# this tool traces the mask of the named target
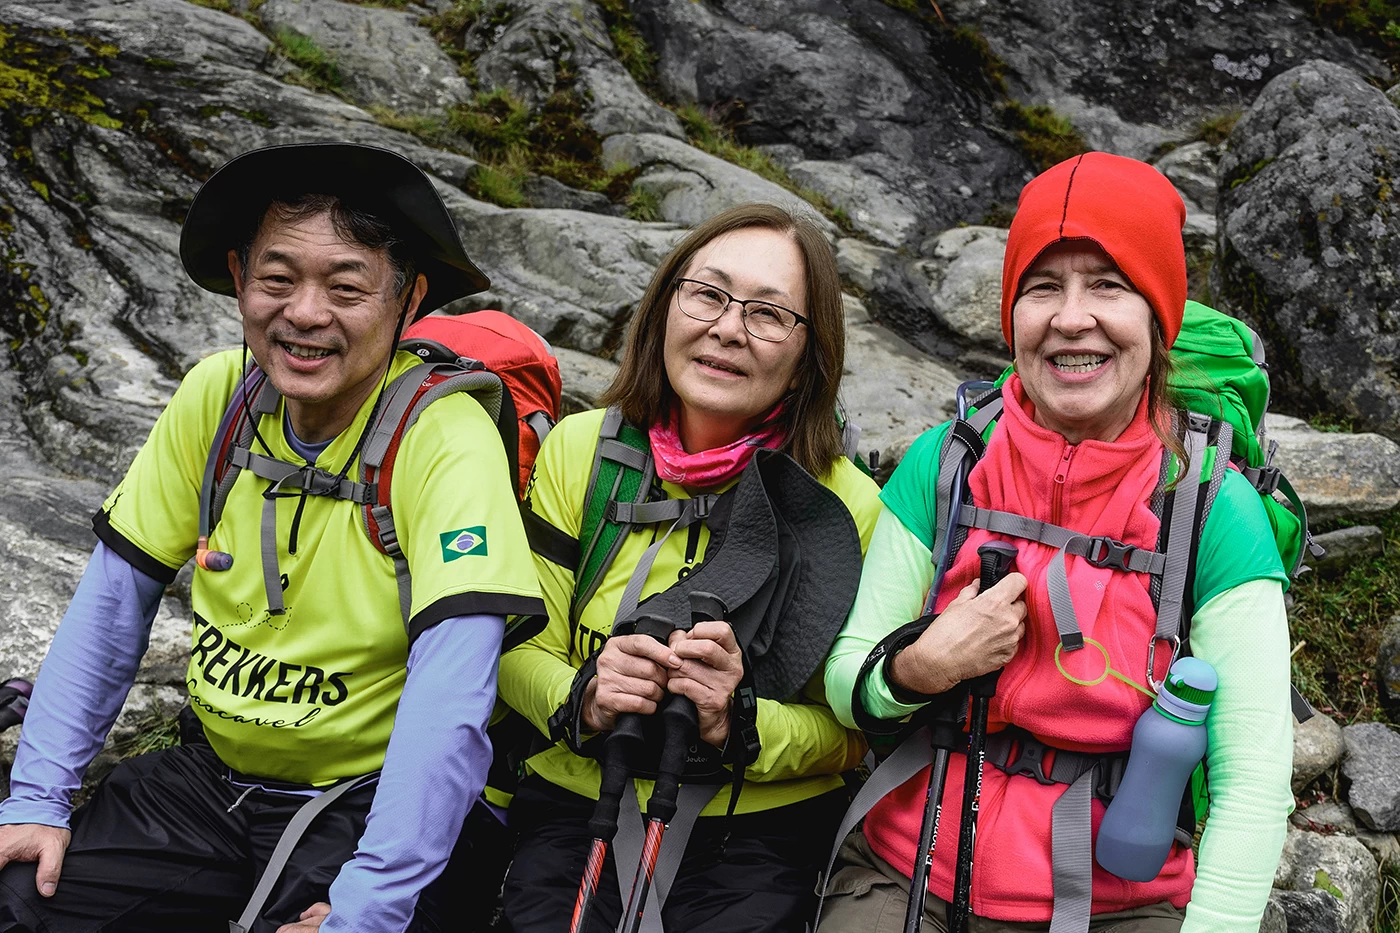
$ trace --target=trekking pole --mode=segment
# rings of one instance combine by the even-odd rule
[[[621,800],[630,776],[629,759],[631,750],[644,742],[641,714],[630,713],[618,715],[613,732],[606,738],[604,746],[599,798],[588,824],[594,837],[581,881],[570,925],[570,933],[583,933],[598,887],[608,847],[616,833]]]
[[[26,680],[15,678],[0,685],[0,732],[22,722],[26,714],[33,687],[32,683]]]
[[[969,740],[955,876],[954,893],[948,924],[949,933],[966,933],[970,914],[970,891],[975,843],[975,832],[979,809],[990,699],[994,696],[1001,668],[976,677],[969,682],[970,704]],[[1004,542],[988,542],[977,549],[981,562],[979,595],[985,592],[1006,576],[1017,553],[1017,548]]]
[[[624,916],[626,933],[639,932],[666,826],[675,817],[681,775],[684,770],[688,751],[698,738],[698,712],[692,700],[684,696],[672,694],[661,714],[664,725],[664,740],[655,783],[647,805],[648,819],[644,844]],[[699,591],[687,594],[691,608],[691,627],[698,622],[721,619],[729,613],[723,600],[713,594]],[[653,626],[651,633],[661,641],[661,637],[660,626]]]

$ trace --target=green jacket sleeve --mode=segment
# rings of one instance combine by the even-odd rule
[[[880,513],[867,554],[855,602],[826,662],[824,680],[828,701],[840,722],[855,729],[852,707],[853,691],[861,665],[877,643],[895,628],[922,615],[924,599],[935,575],[929,548],[887,507]],[[896,701],[884,677],[883,667],[877,667],[865,681],[863,697],[866,711],[882,719],[900,719],[919,708]]]
[[[867,747],[860,733],[844,727],[829,707],[815,703],[770,700],[759,698],[757,725],[762,747],[759,758],[745,770],[745,779],[760,782],[781,781],[823,774],[838,774],[856,766],[864,755]]]
[[[1191,653],[1215,666],[1220,683],[1207,721],[1210,812],[1200,847],[1198,873],[1181,933],[1254,933],[1258,930],[1285,837],[1287,815],[1292,811],[1291,776],[1292,721],[1289,700],[1289,638],[1281,582],[1258,578],[1221,592],[1196,611],[1191,630]]]

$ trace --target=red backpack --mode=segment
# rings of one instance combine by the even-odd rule
[[[208,537],[221,516],[228,493],[244,468],[273,483],[269,492],[275,495],[320,495],[352,501],[363,510],[365,530],[374,546],[394,560],[404,622],[408,625],[411,606],[411,579],[407,562],[398,543],[390,506],[393,466],[404,435],[431,402],[457,392],[470,392],[494,420],[501,436],[518,496],[522,496],[541,443],[560,413],[562,384],[558,364],[548,344],[534,331],[500,311],[484,310],[458,316],[428,316],[409,327],[398,348],[417,354],[424,362],[398,376],[382,393],[373,425],[361,441],[359,482],[314,466],[284,462],[250,450],[259,417],[276,412],[280,396],[257,366],[253,366],[230,400],[209,452],[201,492],[199,539],[196,560],[207,571],[227,570],[233,557],[208,549]],[[285,612],[276,561],[263,561],[270,615]],[[264,509],[262,535],[264,541],[276,541],[276,509]],[[534,632],[508,632],[506,647],[531,636]]]

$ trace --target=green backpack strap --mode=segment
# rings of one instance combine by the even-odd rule
[[[582,609],[592,597],[617,553],[631,524],[618,518],[616,503],[639,504],[645,502],[655,476],[649,438],[645,431],[626,422],[619,408],[610,407],[604,416],[585,499],[579,534],[580,551],[570,612],[571,627],[576,626]]]

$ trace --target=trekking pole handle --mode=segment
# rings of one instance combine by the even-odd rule
[[[1009,573],[1017,553],[1017,548],[1005,542],[995,541],[981,545],[978,549],[980,561],[980,584],[979,595],[994,586]],[[972,679],[969,684],[972,697],[990,697],[995,695],[997,682],[1001,673],[1000,668]]]

